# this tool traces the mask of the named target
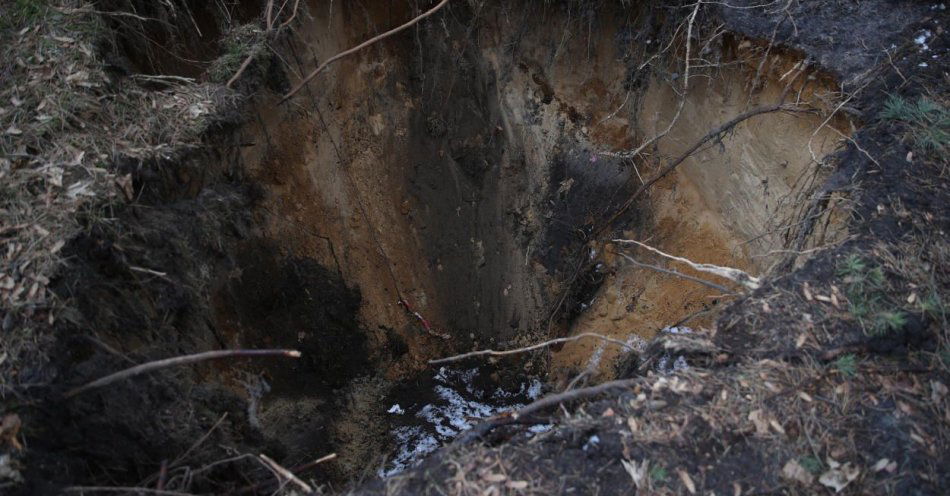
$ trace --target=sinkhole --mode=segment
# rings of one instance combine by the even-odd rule
[[[246,401],[245,413],[254,435],[279,448],[281,463],[291,467],[334,451],[338,458],[319,467],[316,477],[339,483],[368,473],[390,476],[410,466],[481,419],[527,403],[548,392],[613,378],[619,361],[665,329],[709,328],[740,287],[615,240],[636,240],[672,255],[763,276],[780,269],[784,254],[825,244],[839,237],[841,210],[833,205],[818,217],[808,210],[809,201],[830,170],[823,160],[852,129],[850,121],[832,113],[837,83],[797,53],[738,35],[654,6],[604,2],[596,7],[579,2],[458,2],[428,20],[339,61],[285,102],[282,96],[318,63],[414,15],[410,2],[313,2],[307,2],[294,30],[268,47],[273,56],[253,66],[234,88],[253,91],[243,106],[243,120],[207,161],[180,170],[170,183],[196,196],[215,171],[228,170],[252,189],[254,198],[238,236],[224,248],[233,266],[213,273],[208,292],[214,341],[224,347],[290,347],[304,352],[300,361],[252,362],[239,368],[208,368],[203,376],[224,383]],[[428,361],[476,349],[508,349],[591,332],[630,344],[622,348],[597,339],[580,339],[532,353],[432,365]],[[722,289],[642,265],[671,269],[718,284]],[[729,124],[742,114],[778,104],[783,106]],[[524,434],[539,435],[546,427],[539,423]]]

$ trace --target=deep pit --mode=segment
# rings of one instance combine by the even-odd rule
[[[829,118],[838,90],[836,81],[794,52],[696,22],[686,88],[682,20],[644,6],[512,2],[454,5],[438,16],[338,62],[287,102],[281,95],[324,60],[414,15],[409,3],[313,2],[307,3],[294,31],[273,44],[273,60],[256,65],[238,85],[257,89],[245,105],[242,125],[224,131],[225,143],[165,181],[181,189],[165,195],[199,199],[221,170],[241,178],[254,200],[232,206],[245,216],[221,244],[219,258],[195,264],[208,275],[206,324],[214,338],[189,338],[223,347],[300,349],[304,357],[292,363],[279,360],[200,366],[202,380],[223,384],[240,399],[253,437],[279,451],[282,464],[292,467],[334,451],[339,458],[320,466],[314,478],[339,485],[367,473],[390,474],[416,460],[404,452],[409,431],[428,453],[476,420],[537,398],[538,390],[560,391],[583,372],[585,384],[613,378],[621,353],[632,353],[667,326],[709,327],[730,295],[691,281],[631,265],[620,254],[665,267],[665,260],[612,242],[615,238],[639,240],[673,255],[765,275],[786,249],[804,250],[837,239],[844,212],[833,205],[802,232],[806,201],[828,172],[822,161],[854,127],[845,117]],[[589,331],[630,343],[629,350],[588,339],[508,360],[470,361],[439,368],[427,361],[474,349],[506,349]],[[626,204],[638,187],[711,131],[748,110],[784,100],[797,111],[762,113],[705,143],[630,205]],[[446,403],[457,405],[440,427],[425,418]],[[623,155],[655,136],[661,137],[633,159]],[[708,278],[701,273],[676,267],[687,275]]]
[[[438,373],[426,360],[475,348],[510,348],[540,340],[591,331],[639,346],[660,330],[704,309],[688,326],[709,326],[728,295],[693,282],[625,264],[611,238],[639,239],[671,254],[763,275],[795,234],[802,204],[825,172],[811,159],[824,157],[851,128],[842,118],[821,129],[837,87],[830,77],[802,63],[802,56],[726,33],[707,41],[692,72],[685,104],[670,132],[634,161],[614,156],[663,131],[678,112],[682,60],[649,59],[651,47],[670,33],[650,26],[646,12],[544,5],[545,23],[527,23],[534,8],[508,4],[454,12],[342,61],[284,105],[277,91],[258,94],[248,111],[252,118],[238,132],[244,146],[235,158],[263,193],[254,213],[254,234],[240,275],[223,279],[214,296],[216,321],[234,346],[295,346],[309,356],[288,375],[282,363],[266,377],[272,388],[260,401],[261,431],[289,447],[293,464],[331,449],[341,455],[332,472],[343,479],[358,475],[380,451],[406,462],[392,445],[398,423],[389,409],[423,408]],[[331,12],[328,5],[311,6],[310,16],[282,48],[289,81],[313,69],[315,60],[323,60],[412,14],[406,6],[355,6],[344,3]],[[620,347],[580,339],[554,352],[503,362],[484,388],[517,388],[536,376],[556,390],[589,367],[596,382],[612,376]],[[809,112],[761,114],[701,148],[609,225],[604,224],[641,183],[711,130],[748,109],[778,101],[789,84],[786,97]],[[836,219],[822,218],[816,245],[835,237]],[[309,424],[286,427],[287,415],[309,418]]]

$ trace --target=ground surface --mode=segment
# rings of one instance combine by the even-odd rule
[[[287,104],[279,96],[321,61],[413,15],[411,4],[304,2],[298,16],[281,7],[273,32],[260,20],[265,1],[211,7],[193,2],[47,2],[19,0],[3,6],[3,101],[0,105],[1,242],[0,491],[45,494],[70,485],[125,486],[196,493],[274,491],[274,478],[254,455],[264,452],[326,492],[430,494],[819,493],[939,494],[947,485],[950,268],[945,7],[918,2],[652,3],[632,8],[624,2],[455,3],[427,22],[341,62]],[[597,332],[642,345],[636,353],[586,340],[494,363],[483,387],[518,387],[528,374],[545,373],[551,393],[573,386],[580,397],[518,419],[496,416],[416,468],[382,481],[372,478],[391,442],[386,409],[401,398],[424,403],[433,383],[429,359],[469,349],[510,347],[583,332]],[[636,238],[699,261],[735,266],[764,277],[761,288],[731,295],[626,264],[612,237]],[[238,359],[163,370],[64,400],[65,390],[136,363],[214,348],[299,348],[302,359]],[[788,85],[801,112],[765,114],[715,137],[622,214],[614,215],[641,182],[718,124],[754,105],[773,103]],[[694,49],[685,103],[679,111],[686,32]],[[684,356],[689,370],[658,376],[656,362]],[[665,136],[633,160],[617,157],[657,132]],[[654,335],[665,326],[689,317],[692,335]],[[582,388],[612,378],[622,381],[605,393]],[[305,464],[332,450],[338,458],[314,467]],[[224,87],[248,55],[245,76]],[[530,424],[554,424],[548,432],[528,433]]]

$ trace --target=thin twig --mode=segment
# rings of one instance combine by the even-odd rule
[[[553,339],[525,347],[515,349],[498,351],[494,350],[479,350],[440,359],[429,360],[428,364],[437,364],[457,361],[472,357],[488,355],[493,356],[501,356],[521,353],[531,351],[556,344],[578,340],[582,338],[589,337],[597,338],[627,348],[632,348],[629,344],[625,342],[594,333],[582,333],[570,337]]]
[[[305,494],[309,494],[313,493],[313,489],[307,484],[294,475],[294,474],[270,458],[263,454],[259,454],[259,459],[279,474],[295,484],[303,490],[304,490]]]
[[[63,396],[68,398],[89,390],[101,387],[133,376],[167,367],[189,364],[219,358],[243,357],[278,356],[298,358],[302,355],[298,350],[278,349],[252,350],[237,349],[239,350],[218,350],[169,358],[146,363],[114,373],[71,390]]]
[[[676,276],[682,278],[693,281],[711,288],[730,294],[735,294],[734,292],[723,286],[695,277],[682,273],[672,269],[668,269],[661,267],[637,261],[628,255],[621,253],[619,254],[631,263],[637,266]]]
[[[328,66],[332,63],[356,52],[370,45],[388,37],[398,33],[410,27],[435,13],[447,4],[449,0],[443,0],[431,9],[400,26],[391,30],[376,36],[356,46],[338,54],[328,59],[319,66],[285,95],[280,100],[281,103],[287,100],[293,96]]]
[[[337,453],[331,453],[311,462],[291,468],[290,471],[297,474],[302,473],[315,467],[320,464],[337,458]],[[272,481],[267,481],[244,487],[237,491],[236,494],[243,494],[255,492],[267,485],[272,483]]]

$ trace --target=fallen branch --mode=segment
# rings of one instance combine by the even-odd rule
[[[629,344],[625,342],[594,333],[583,333],[570,337],[553,339],[532,345],[516,349],[496,351],[497,350],[479,350],[444,358],[427,361],[430,364],[437,364],[457,361],[472,357],[488,355],[493,356],[501,356],[521,353],[531,351],[552,345],[566,342],[575,341],[587,337],[597,338],[607,342],[619,345],[626,348],[632,348]]]
[[[280,356],[294,358],[298,358],[302,355],[298,350],[278,349],[256,350],[219,350],[169,358],[139,365],[114,373],[71,390],[63,396],[68,398],[89,390],[105,386],[112,383],[141,374],[173,366],[184,365],[212,359],[238,357]]]
[[[298,92],[327,67],[334,62],[354,53],[381,40],[398,33],[412,26],[435,13],[447,4],[449,0],[441,0],[436,6],[402,25],[374,37],[352,48],[331,57],[321,64],[313,71],[285,95],[281,98],[280,103],[284,102],[293,96]]]
[[[682,273],[672,269],[668,269],[640,262],[621,252],[620,255],[634,265],[645,268],[687,279],[728,294],[735,294],[734,292],[723,286],[695,277]]]
[[[757,289],[761,283],[759,279],[739,269],[734,268],[703,263],[697,263],[685,258],[668,254],[660,250],[640,242],[634,240],[614,239],[612,242],[622,244],[635,244],[666,258],[689,265],[693,269],[698,271],[712,274],[732,281],[745,286],[750,289]],[[713,287],[717,289],[724,289],[723,287],[683,274],[676,272],[676,274]],[[631,258],[621,253],[627,259],[639,264]]]

